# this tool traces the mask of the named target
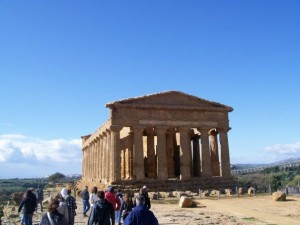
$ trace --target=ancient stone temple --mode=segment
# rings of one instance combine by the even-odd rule
[[[228,113],[232,111],[231,107],[218,103],[206,100],[177,91],[165,92],[117,101],[106,104],[106,107],[110,109],[110,118],[92,134],[82,137],[82,151],[83,155],[82,168],[82,183],[104,184],[127,185],[138,185],[145,184],[162,189],[178,189],[188,186],[196,188],[204,187],[225,186],[232,181],[231,175],[228,138],[229,124]]]

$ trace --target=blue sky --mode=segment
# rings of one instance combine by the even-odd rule
[[[29,177],[42,176],[59,171],[66,174],[81,173],[81,143],[80,136],[93,132],[108,119],[109,110],[104,105],[112,101],[170,90],[176,90],[231,106],[235,109],[230,115],[230,125],[232,129],[229,133],[231,163],[267,163],[282,159],[300,157],[300,90],[300,1],[197,1],[170,1],[133,1],[29,1],[1,0],[0,5],[0,172],[0,178],[9,177]]]

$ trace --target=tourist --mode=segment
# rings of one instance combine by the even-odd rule
[[[56,198],[59,202],[59,207],[57,209],[58,212],[63,215],[66,221],[69,222],[69,215],[68,208],[67,204],[63,201],[63,198],[61,194],[58,194],[55,196],[55,200]]]
[[[130,214],[129,212],[129,214],[124,221],[124,225],[158,225],[158,221],[156,217],[154,216],[153,212],[148,209],[145,205],[145,199],[143,195],[138,195],[136,198],[136,206]]]
[[[139,194],[140,195],[142,195],[143,196],[145,200],[145,204],[144,205],[149,209],[151,208],[151,204],[150,199],[148,194],[148,190],[146,186],[144,186],[144,187],[140,189]],[[136,204],[134,201],[134,206],[135,208]]]
[[[67,194],[67,189],[65,188],[64,187],[61,191],[61,193],[63,200],[66,198]]]
[[[133,208],[132,194],[128,192],[126,193],[125,193],[123,202],[122,203],[120,210],[123,220],[123,222],[132,210]]]
[[[83,210],[83,214],[86,218],[87,215],[86,214],[90,208],[89,197],[88,186],[85,186],[85,189],[83,190],[81,195],[82,195]]]
[[[116,218],[116,220],[117,224],[121,224],[122,212],[120,209],[118,210],[117,210],[115,214]],[[119,187],[117,190],[116,196],[120,199],[121,205],[122,207],[123,199],[123,193],[122,195],[121,190]]]
[[[57,209],[58,209],[60,203],[58,199],[54,198],[54,199],[48,206],[48,212],[42,216],[42,217],[41,221],[39,225],[68,225],[68,223],[67,221],[62,214],[59,213]]]
[[[97,198],[97,194],[98,190],[97,187],[93,187],[92,191],[90,192],[92,192],[89,197],[89,201],[92,208],[93,206],[95,203],[95,202],[99,200],[98,196]]]
[[[149,210],[151,207],[150,198],[149,197],[148,190],[147,186],[143,186],[142,190],[142,194],[145,198],[145,203]]]
[[[103,191],[99,191],[97,194],[97,195],[99,199],[94,205],[94,207],[92,207],[90,215],[88,221],[88,225],[115,225],[115,213],[114,209],[112,205],[109,201],[103,197],[105,197],[105,193]]]
[[[68,225],[74,225],[74,224],[76,213],[77,206],[74,197],[71,196],[71,191],[69,188],[67,191],[67,195],[64,202],[65,202],[68,208],[68,212],[69,214],[68,219],[69,217]]]
[[[121,206],[121,202],[119,198],[115,193],[114,188],[113,186],[110,186],[105,194],[105,199],[106,197],[107,201],[111,203],[115,211],[119,210]]]
[[[20,204],[19,209],[18,207],[18,212],[20,213],[23,207],[23,214],[22,221],[23,221],[25,225],[32,225],[32,220],[33,214],[36,209],[36,200],[35,196],[32,192],[32,190],[28,189],[25,195],[25,196]]]
[[[37,206],[40,205],[41,209],[41,212],[43,212],[43,207],[42,203],[44,198],[43,195],[43,188],[40,186],[39,185],[36,191]],[[38,206],[36,209],[36,212],[37,210]]]

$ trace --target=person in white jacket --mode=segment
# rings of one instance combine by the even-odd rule
[[[98,191],[97,187],[93,187],[91,193],[89,197],[89,201],[91,205],[92,208],[93,206],[96,202],[97,201],[100,199],[97,197],[97,193]]]
[[[59,202],[59,207],[57,209],[58,212],[63,215],[66,221],[69,222],[69,215],[68,208],[66,204],[66,203],[63,202],[63,199],[61,194],[58,194],[55,196],[55,200],[56,198]]]

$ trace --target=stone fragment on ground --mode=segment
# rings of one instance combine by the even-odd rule
[[[286,194],[284,192],[278,191],[279,192],[274,192],[272,195],[272,199],[276,201],[286,201]]]

